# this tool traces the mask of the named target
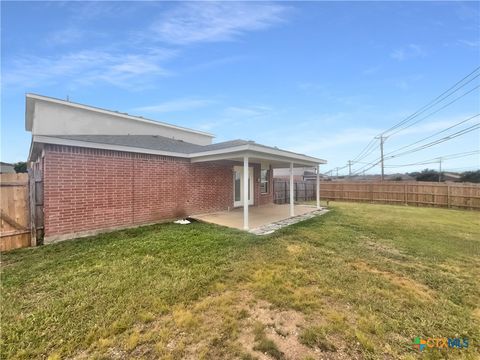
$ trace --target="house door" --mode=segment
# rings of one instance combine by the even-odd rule
[[[234,166],[234,207],[242,206],[244,197],[243,190],[243,166]],[[249,173],[248,180],[249,184],[248,185],[248,204],[253,206],[254,202],[253,195],[254,194],[253,187],[253,166],[248,168]]]

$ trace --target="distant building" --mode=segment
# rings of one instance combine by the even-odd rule
[[[0,172],[1,174],[8,173],[15,173],[14,165],[9,163],[1,162],[0,163]]]
[[[294,181],[298,182],[299,181],[304,181],[304,175],[307,173],[314,173],[314,169],[309,167],[308,168],[304,167],[293,168],[293,175]],[[289,180],[290,178],[290,169],[288,168],[277,168],[279,169],[274,169],[273,174],[274,179],[283,180]]]

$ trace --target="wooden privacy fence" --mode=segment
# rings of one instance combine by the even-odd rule
[[[402,204],[420,206],[430,206],[454,208],[475,209],[480,210],[480,184],[421,182],[398,182],[394,181],[376,182],[320,182],[320,195],[322,200],[338,200],[393,204]],[[316,199],[316,186],[315,181],[309,182],[294,182],[294,195],[295,201],[307,201]],[[280,204],[289,202],[289,182],[284,180],[274,180],[274,202]]]
[[[28,174],[22,173],[20,174],[0,174],[0,208],[1,212],[0,243],[0,251],[5,251],[18,248],[31,246],[31,234],[29,204],[29,187]]]

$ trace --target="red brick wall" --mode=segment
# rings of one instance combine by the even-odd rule
[[[192,163],[187,159],[104,150],[52,145],[46,145],[44,163],[44,189],[45,237],[46,243],[62,235],[79,233],[102,229],[129,226],[201,213],[226,209],[233,206],[233,163]],[[264,204],[272,201],[273,191],[266,195],[260,195],[258,179],[260,175],[260,166],[255,163],[255,204]]]

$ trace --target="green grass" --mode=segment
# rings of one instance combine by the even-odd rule
[[[254,325],[253,333],[254,331],[254,338],[255,344],[254,342],[253,350],[266,354],[277,360],[281,360],[285,359],[284,354],[280,351],[275,343],[265,335],[265,326],[261,323],[256,322]]]
[[[317,347],[324,351],[334,351],[336,350],[335,346],[326,339],[326,332],[324,328],[316,326],[310,327],[305,329],[300,333],[299,337],[299,341],[303,344],[312,348]]]
[[[255,358],[240,342],[250,315],[246,302],[267,301],[273,309],[297,311],[305,322],[299,334],[299,342],[322,351],[341,351],[365,358],[408,358],[418,355],[410,348],[413,337],[469,337],[471,346],[468,350],[424,352],[423,357],[456,357],[475,358],[480,338],[480,217],[478,212],[396,206],[344,203],[330,203],[332,209],[328,214],[283,229],[269,236],[259,237],[238,231],[199,223],[184,226],[166,224],[121,231],[37,248],[14,251],[2,255],[1,294],[1,358],[59,358],[84,355],[88,358],[107,358],[119,355],[132,358],[182,358],[193,353],[199,358]],[[281,345],[258,335],[253,345],[274,357],[283,355]],[[244,293],[252,294],[253,299],[246,301]]]

